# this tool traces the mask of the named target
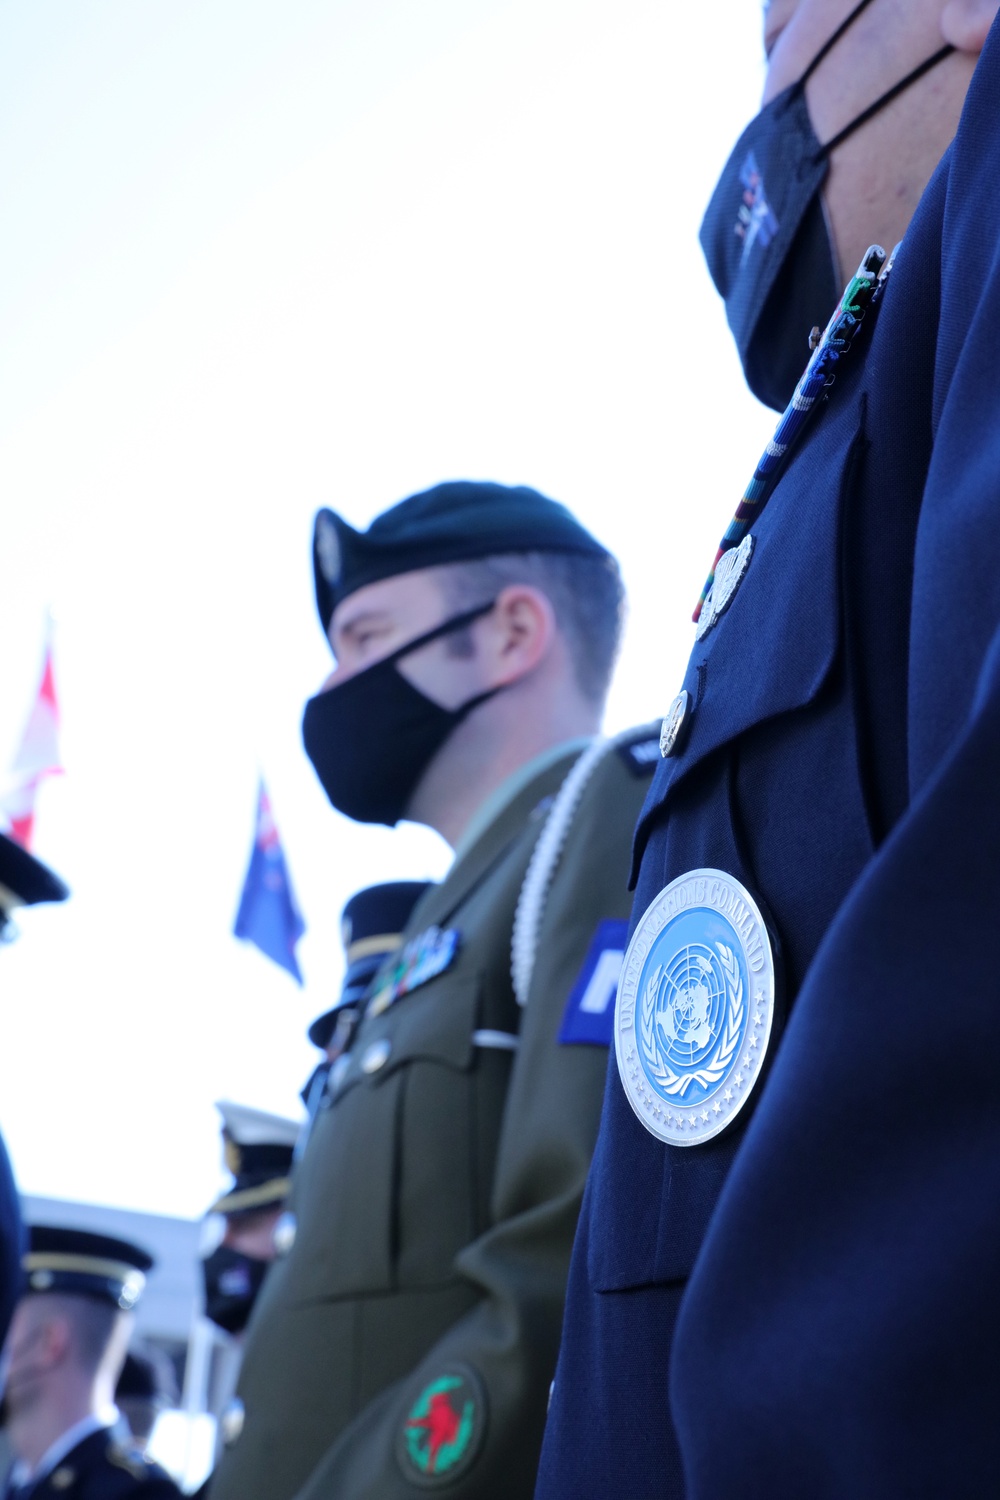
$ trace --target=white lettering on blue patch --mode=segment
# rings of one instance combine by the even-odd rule
[[[558,1038],[560,1044],[610,1045],[613,1036],[614,1004],[626,946],[627,922],[620,919],[605,919],[599,925],[589,946],[582,966],[567,1001]]]
[[[596,1015],[603,1014],[614,1000],[624,955],[624,948],[605,949],[599,957],[596,967],[579,1004],[579,1011]]]

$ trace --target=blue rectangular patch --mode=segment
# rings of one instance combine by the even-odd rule
[[[558,1038],[559,1044],[584,1044],[609,1046],[612,1040],[616,993],[625,950],[628,925],[625,919],[605,919],[600,923],[590,944],[581,969],[567,1001]]]

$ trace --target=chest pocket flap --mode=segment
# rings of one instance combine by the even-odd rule
[[[446,1128],[454,1133],[455,1090],[444,1086],[449,1077],[464,1090],[467,1081],[459,1076],[471,1068],[475,1051],[472,1039],[481,995],[478,978],[447,976],[412,992],[362,1027],[353,1048],[351,1063],[329,1107],[320,1110],[297,1173],[295,1206],[299,1221],[297,1237],[286,1267],[289,1296],[298,1301],[387,1291],[399,1281],[401,1180],[408,1137],[421,1131],[433,1133],[433,1120],[413,1121],[407,1097],[413,1086],[412,1071],[429,1075],[426,1085],[444,1113],[451,1109]],[[440,1141],[422,1139],[422,1154],[437,1172],[441,1156]]]
[[[353,1047],[350,1066],[346,1070],[334,1102],[358,1084],[376,1088],[406,1065],[420,1060],[437,1063],[465,1072],[472,1064],[475,1049],[473,1037],[477,1024],[482,986],[477,976],[447,975],[418,988],[396,1001],[386,1012],[363,1025]]]

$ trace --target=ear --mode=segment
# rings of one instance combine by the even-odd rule
[[[497,597],[494,609],[483,621],[488,633],[486,647],[492,656],[491,677],[493,686],[509,685],[533,671],[550,652],[556,633],[555,613],[550,601],[542,592],[528,585],[515,584],[504,588]]]
[[[941,18],[941,31],[943,39],[961,52],[977,55],[982,51],[987,37],[1000,8],[1000,0],[947,0]]]

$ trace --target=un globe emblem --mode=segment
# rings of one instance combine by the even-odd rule
[[[650,1012],[658,1044],[663,1054],[680,1067],[690,1066],[707,1056],[718,1035],[724,1020],[726,1005],[726,984],[718,956],[703,944],[688,944],[676,954],[665,972],[658,966],[654,987],[656,992]]]
[[[758,1080],[772,1031],[775,993],[773,954],[764,921],[748,890],[724,872],[702,868],[678,878],[656,897],[637,925],[624,960],[616,1002],[615,1038],[619,1075],[632,1108],[650,1133],[673,1144],[693,1145],[719,1134],[741,1110]]]

